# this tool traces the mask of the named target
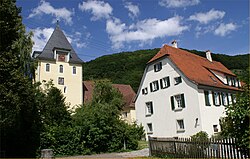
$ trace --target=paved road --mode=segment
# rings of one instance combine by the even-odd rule
[[[145,157],[149,156],[149,149],[147,148],[144,149],[135,151],[128,152],[116,153],[107,153],[103,154],[89,155],[80,156],[76,156],[66,157],[69,158],[126,158],[141,157]]]

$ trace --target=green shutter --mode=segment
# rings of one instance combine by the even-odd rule
[[[215,99],[214,92],[212,91],[213,103],[214,106],[215,104]]]
[[[182,107],[183,108],[185,108],[185,103],[184,94],[181,94]]]
[[[171,96],[171,107],[173,111],[175,109],[174,100],[174,96]]]
[[[220,106],[221,104],[221,94],[222,93],[218,92],[219,104]]]
[[[151,105],[151,114],[153,114],[153,104],[152,101],[150,107]]]
[[[221,93],[221,97],[222,105],[226,106],[225,105],[224,101],[225,95],[224,93],[223,93]]]
[[[162,85],[163,79],[160,79],[160,86],[162,90],[163,88],[163,83]]]
[[[182,81],[181,75],[178,79],[179,83],[183,82]]]
[[[170,85],[170,79],[168,75],[167,80],[167,87],[171,86]]]
[[[209,92],[208,91],[204,91],[205,99],[205,105],[208,106],[212,106],[210,105],[209,96]]]
[[[227,105],[229,105],[229,100],[228,93],[226,93],[227,101]]]

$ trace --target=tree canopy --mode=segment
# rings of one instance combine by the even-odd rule
[[[0,32],[1,36],[0,45],[0,110],[1,113],[0,118],[0,127],[1,157],[35,157],[37,149],[39,145],[40,125],[40,119],[38,111],[38,106],[39,102],[35,98],[36,90],[30,78],[31,67],[30,58],[30,54],[32,46],[30,35],[26,34],[24,25],[22,23],[22,19],[20,15],[21,9],[17,7],[14,0],[2,0],[0,4]]]
[[[154,49],[144,50],[140,50],[132,52],[123,52],[115,54],[103,56],[91,61],[87,62],[83,64],[83,75],[84,80],[103,79],[109,79],[112,83],[123,84],[129,84],[136,92],[138,88],[145,68],[148,61],[161,49],[156,48]],[[245,69],[249,66],[249,54],[232,56],[221,54],[212,54],[212,59],[218,61],[223,64],[228,68],[232,70],[236,70],[236,73],[240,72]],[[204,57],[206,56],[205,52],[193,50],[182,49],[198,55]]]

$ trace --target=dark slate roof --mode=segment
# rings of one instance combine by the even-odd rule
[[[43,52],[41,51],[34,51],[32,55],[32,58],[35,58]]]
[[[69,42],[64,34],[59,27],[58,25],[53,32],[50,38],[44,48],[40,55],[37,56],[38,59],[45,60],[55,60],[54,57],[53,51],[56,47],[58,49],[70,51],[71,59],[70,57],[69,63],[83,63],[83,61],[79,58]]]

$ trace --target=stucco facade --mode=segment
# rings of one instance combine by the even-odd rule
[[[42,60],[38,62],[38,66],[36,72],[36,81],[40,81],[43,85],[41,86],[44,87],[44,83],[50,81],[51,79],[54,85],[54,86],[61,90],[61,91],[66,98],[66,103],[70,105],[70,108],[72,108],[76,105],[82,104],[83,103],[82,78],[82,65],[80,64],[73,64],[66,62],[54,61],[50,61]],[[64,78],[64,82],[63,84],[59,84],[59,78]],[[50,68],[49,71],[46,71],[46,65],[48,65],[48,63]],[[63,66],[63,71],[61,74],[60,71],[60,66]],[[73,67],[75,67],[75,74],[73,74]]]

